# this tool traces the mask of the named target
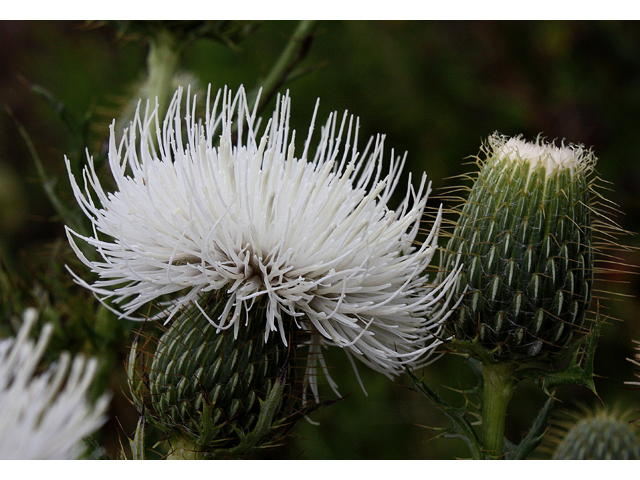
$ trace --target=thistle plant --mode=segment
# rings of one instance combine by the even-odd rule
[[[470,397],[477,396],[483,435],[477,435],[470,422],[459,422],[452,408],[441,405],[453,420],[457,434],[465,437],[477,458],[524,458],[540,442],[550,411],[550,402],[541,412],[532,431],[519,446],[505,444],[504,431],[506,409],[518,380],[525,378],[535,379],[550,395],[553,387],[563,384],[583,384],[595,391],[593,380],[593,358],[599,327],[599,319],[591,326],[584,323],[592,298],[594,276],[595,234],[600,229],[617,230],[595,207],[594,170],[596,159],[591,152],[578,145],[555,146],[538,138],[536,142],[527,142],[520,137],[509,138],[496,134],[489,138],[485,150],[486,158],[478,161],[479,172],[471,176],[473,184],[462,204],[441,261],[442,272],[451,271],[459,262],[462,268],[456,284],[456,304],[446,325],[451,350],[471,356],[479,364],[480,386]],[[562,369],[550,367],[569,357],[568,365]],[[419,388],[433,398],[435,394],[422,384]],[[586,358],[582,366],[578,360],[580,354]]]
[[[242,88],[234,95],[226,89],[207,97],[206,119],[195,118],[195,99],[186,98],[186,123],[182,122],[180,88],[161,123],[156,108],[139,112],[121,141],[116,143],[115,125],[111,126],[109,164],[118,190],[107,194],[89,157],[82,188],[68,168],[75,197],[95,229],[91,237],[66,229],[74,252],[99,278],[90,284],[74,273],[75,281],[91,290],[122,318],[159,321],[168,326],[147,363],[138,365],[137,348],[132,354],[130,378],[139,407],[155,423],[188,444],[182,449],[208,455],[224,455],[255,447],[300,415],[311,402],[319,403],[318,367],[339,396],[321,354],[325,345],[338,347],[373,369],[390,377],[426,362],[437,345],[456,273],[452,272],[435,288],[424,275],[436,250],[439,218],[424,242],[416,243],[430,187],[424,174],[416,191],[410,183],[397,211],[386,206],[398,183],[404,160],[393,156],[388,174],[383,174],[384,138],[371,139],[362,153],[357,150],[358,119],[332,114],[322,129],[318,146],[311,158],[312,123],[301,157],[296,157],[295,132],[289,128],[290,102],[288,95],[281,98],[260,138],[259,121]],[[76,239],[96,249],[103,260],[93,262],[84,255]]]

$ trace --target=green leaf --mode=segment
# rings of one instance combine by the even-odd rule
[[[82,161],[86,147],[89,143],[88,139],[89,129],[89,124],[91,117],[91,113],[87,112],[84,116],[80,117],[69,110],[64,102],[50,91],[42,86],[35,84],[29,84],[30,89],[45,100],[54,110],[67,129],[71,146],[71,151],[75,153],[68,156],[71,164],[71,168],[74,175],[78,176],[81,172],[84,162]]]
[[[594,362],[596,349],[601,327],[600,317],[597,313],[593,327],[589,333],[579,341],[572,353],[570,363],[565,367],[559,370],[553,371],[536,368],[525,368],[518,371],[514,374],[520,378],[530,378],[535,382],[549,395],[552,388],[563,385],[583,385],[589,388],[593,393],[597,395],[594,379]],[[581,366],[580,357],[584,357],[584,367]]]
[[[555,399],[550,396],[543,407],[538,414],[529,432],[517,447],[505,439],[505,459],[521,460],[526,459],[531,452],[540,444],[543,439],[546,432],[549,419]]]
[[[84,228],[83,217],[79,211],[74,211],[68,208],[58,196],[55,189],[58,180],[49,177],[42,163],[30,136],[26,130],[13,115],[11,111],[7,109],[7,111],[13,120],[30,153],[35,164],[40,181],[49,200],[59,216],[63,219],[64,222],[77,232],[85,235],[89,232]]]
[[[146,416],[144,410],[143,410],[139,418],[133,441],[130,439],[129,441],[132,452],[132,460],[146,460],[145,440]]]
[[[471,423],[466,417],[468,409],[464,407],[454,407],[449,404],[440,398],[437,393],[432,390],[422,381],[415,376],[411,371],[407,371],[410,379],[415,388],[422,393],[450,420],[451,426],[443,435],[448,438],[458,438],[464,441],[469,448],[474,459],[486,459],[488,458],[483,451],[482,444],[476,432]]]

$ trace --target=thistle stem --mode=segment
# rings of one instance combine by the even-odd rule
[[[514,369],[512,364],[508,363],[501,363],[493,364],[488,362],[483,364],[484,391],[483,402],[483,438],[484,448],[487,454],[493,458],[501,458],[503,454],[505,420],[507,407],[510,400],[513,394],[515,383],[512,374]]]
[[[154,102],[157,96],[160,106],[159,118],[163,118],[166,113],[170,101],[174,91],[173,81],[180,64],[180,48],[176,39],[169,31],[161,30],[151,40],[149,53],[147,58],[148,78],[145,88],[147,96]]]
[[[174,437],[171,442],[173,448],[166,458],[169,460],[194,460],[206,458],[206,454],[199,449],[195,444],[188,441],[181,437]]]
[[[307,41],[312,34],[313,30],[317,23],[315,20],[302,20],[298,24],[289,41],[281,53],[279,57],[260,86],[263,92],[258,112],[264,107],[275,93],[287,79],[293,68],[306,56],[308,48]],[[251,93],[249,104],[252,104],[257,94],[257,89]]]

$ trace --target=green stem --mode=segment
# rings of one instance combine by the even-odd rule
[[[296,29],[267,76],[260,86],[262,89],[262,95],[258,111],[260,111],[287,79],[293,67],[303,59],[307,52],[307,39],[311,34],[317,22],[314,20],[304,20],[299,22]],[[257,93],[257,88],[250,96],[249,105],[252,105]]]
[[[489,456],[495,458],[501,458],[503,454],[505,420],[507,407],[513,393],[515,385],[515,381],[512,375],[514,368],[512,364],[508,363],[501,363],[493,364],[488,362],[483,364],[484,391],[483,402],[483,435],[484,449]]]
[[[164,30],[160,30],[151,40],[149,53],[147,58],[148,78],[144,88],[146,96],[154,102],[157,95],[160,106],[159,119],[163,118],[175,89],[173,84],[175,75],[178,70],[180,62],[180,47],[171,32]]]

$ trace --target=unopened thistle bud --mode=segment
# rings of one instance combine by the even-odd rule
[[[594,267],[592,243],[591,174],[596,160],[592,153],[574,145],[557,147],[539,139],[533,143],[524,141],[521,137],[507,138],[496,134],[490,137],[485,149],[486,159],[479,162],[480,170],[461,210],[458,221],[443,258],[445,270],[454,268],[457,261],[464,263],[458,280],[456,293],[462,297],[452,316],[449,329],[458,341],[477,342],[493,360],[522,360],[543,358],[569,343],[574,333],[581,330],[591,296]]]
[[[550,432],[547,443],[555,447],[552,458],[558,460],[640,460],[640,429],[629,420],[631,417],[629,413],[621,411],[615,408],[609,411],[602,409],[593,411],[583,408],[583,415],[579,416],[575,414],[571,415],[565,420],[556,421]]]

